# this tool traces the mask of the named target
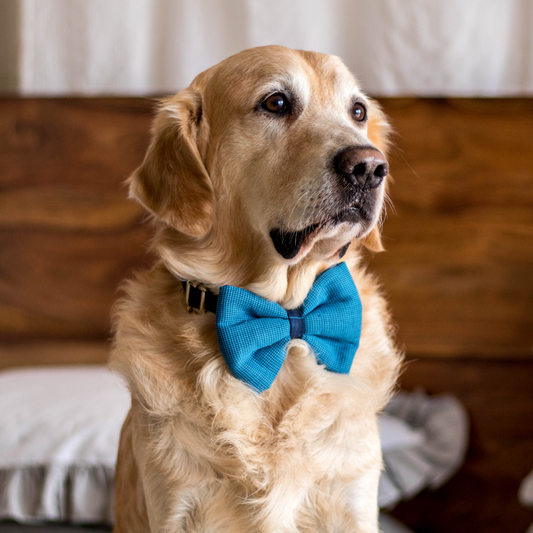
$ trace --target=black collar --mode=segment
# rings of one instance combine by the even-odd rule
[[[204,313],[208,311],[216,314],[216,311],[218,296],[212,292],[206,287],[200,283],[182,280],[182,284],[185,292],[185,300],[188,312]]]

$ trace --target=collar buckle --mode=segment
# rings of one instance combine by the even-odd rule
[[[185,300],[187,307],[187,311],[190,313],[203,314],[207,312],[205,305],[206,296],[207,288],[203,285],[199,283],[195,282],[187,281],[185,291]],[[200,301],[198,306],[192,306],[190,300],[191,292],[196,292],[191,290],[191,288],[194,289],[200,293]],[[199,294],[197,292],[195,300]]]

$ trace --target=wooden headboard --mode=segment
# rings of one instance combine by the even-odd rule
[[[427,493],[397,507],[395,514],[416,530],[455,533],[525,531],[533,516],[519,505],[516,496],[519,482],[532,467],[533,407],[533,100],[385,99],[381,101],[396,131],[390,160],[394,182],[390,190],[395,209],[390,211],[384,227],[386,253],[368,256],[370,268],[378,273],[398,327],[398,342],[405,347],[409,363],[402,377],[402,387],[424,386],[431,392],[454,392],[467,407],[472,417],[472,442],[467,461],[460,474],[435,494]],[[107,361],[110,311],[122,278],[152,261],[145,250],[150,234],[141,208],[127,199],[123,182],[141,162],[148,143],[153,101],[148,99],[2,99],[0,105],[0,368],[38,364],[101,363]]]
[[[533,358],[533,104],[531,100],[389,99],[382,101],[396,131],[391,157],[393,210],[389,209],[383,232],[387,252],[369,258],[370,267],[379,274],[398,325],[398,339],[410,356]],[[142,224],[143,209],[127,199],[123,182],[142,160],[147,145],[154,101],[147,99],[3,99],[0,103],[0,340],[4,348],[0,366],[25,363],[33,343],[68,341],[101,343],[109,338],[109,312],[121,280],[133,269],[150,261],[145,252],[150,231]],[[8,344],[18,353],[15,362],[6,358]]]

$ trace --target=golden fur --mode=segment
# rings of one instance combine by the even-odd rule
[[[110,366],[125,378],[132,394],[132,407],[122,431],[116,474],[116,533],[166,532],[208,533],[377,532],[377,486],[382,462],[375,414],[385,405],[396,379],[400,357],[391,340],[387,309],[374,280],[360,265],[361,245],[381,250],[378,222],[384,195],[384,184],[375,193],[379,208],[370,225],[341,223],[314,233],[293,259],[283,259],[275,250],[267,232],[276,224],[300,229],[324,211],[330,188],[324,163],[340,146],[370,144],[385,152],[388,126],[379,106],[364,95],[339,58],[277,47],[262,47],[241,52],[199,75],[188,89],[162,101],[153,129],[153,139],[143,164],[130,179],[130,191],[153,215],[156,231],[152,247],[159,259],[153,269],[126,283],[125,296],[116,308],[116,335]],[[290,309],[302,304],[317,274],[340,260],[339,249],[351,240],[352,244],[345,258],[360,294],[364,309],[361,342],[349,375],[334,374],[319,366],[303,340],[290,341],[285,362],[271,388],[259,395],[229,373],[218,349],[214,314],[188,314],[180,279],[198,280],[215,292],[224,284],[240,286]],[[285,89],[296,95],[301,109],[296,118],[276,119],[256,107],[263,95]],[[369,122],[356,125],[347,110],[354,95],[368,107]]]

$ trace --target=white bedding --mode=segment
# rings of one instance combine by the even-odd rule
[[[0,375],[0,519],[69,521],[78,523],[91,522],[113,522],[113,478],[120,428],[130,406],[129,394],[118,378],[103,367],[29,368],[4,371]]]
[[[121,426],[130,405],[129,393],[121,381],[104,367],[94,366],[16,369],[0,372],[0,519],[15,519],[23,521],[48,520],[78,523],[113,523],[113,476]],[[409,497],[428,485],[439,486],[459,467],[466,447],[467,421],[462,407],[450,396],[430,397],[419,393],[398,393],[387,408],[387,413],[379,418],[379,427],[386,468],[380,482],[379,503],[381,507],[392,507],[401,497]]]

